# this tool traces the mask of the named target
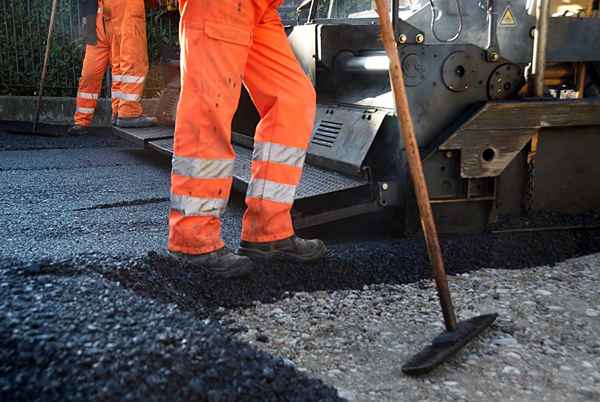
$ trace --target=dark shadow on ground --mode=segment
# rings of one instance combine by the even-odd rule
[[[361,290],[365,285],[382,284],[400,284],[418,281],[426,277],[426,271],[429,267],[423,239],[414,239],[366,241],[331,244],[328,256],[316,264],[300,264],[281,262],[266,263],[258,266],[256,272],[244,279],[223,280],[208,273],[183,264],[166,255],[152,252],[141,258],[122,261],[117,258],[104,261],[86,257],[78,260],[49,261],[33,266],[35,271],[61,273],[74,269],[94,270],[100,272],[103,276],[147,297],[159,300],[163,303],[173,303],[201,318],[209,317],[218,318],[224,309],[249,307],[255,302],[269,303],[287,297],[293,292],[333,291],[347,289]],[[567,259],[600,251],[600,230],[573,230],[569,231],[445,237],[442,242],[447,271],[452,274],[469,272],[484,268],[519,269],[555,264]]]
[[[337,244],[323,261],[317,264],[306,265],[277,262],[261,265],[255,274],[246,279],[232,280],[219,280],[201,271],[174,263],[170,258],[153,254],[124,268],[104,271],[105,275],[136,291],[166,302],[173,302],[203,316],[202,310],[218,307],[232,308],[250,306],[254,301],[271,302],[286,296],[286,292],[315,291],[319,290],[362,289],[364,285],[409,283],[423,279],[429,266],[423,241],[418,239],[393,241],[384,248],[377,243]],[[520,269],[557,263],[566,259],[600,251],[600,230],[553,233],[522,234],[507,236],[484,235],[448,238],[443,240],[442,245],[448,273],[463,273],[485,268]]]
[[[111,134],[113,129],[106,127],[101,127],[91,128],[89,133],[84,136],[71,136],[65,135],[69,126],[61,125],[40,124],[38,134],[32,132],[32,123],[28,122],[16,122],[0,121],[0,151],[25,150],[62,149],[102,148],[107,147],[132,147],[131,143],[129,143]]]

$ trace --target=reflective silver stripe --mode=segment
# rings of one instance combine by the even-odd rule
[[[173,210],[176,210],[182,213],[186,216],[210,216],[219,217],[226,207],[228,199],[217,199],[203,198],[188,196],[184,196],[173,194],[171,194],[171,201],[170,205]]]
[[[85,99],[89,99],[94,100],[98,99],[98,95],[94,93],[82,92],[78,92],[77,96],[80,98]]]
[[[145,80],[145,76],[122,75],[113,75],[112,78],[113,82],[118,82],[129,83],[140,84],[144,82]]]
[[[172,169],[173,173],[178,175],[183,176],[201,179],[208,178],[228,178],[232,177],[234,165],[234,160],[220,160],[202,159],[174,156],[172,162]]]
[[[103,12],[101,11],[103,11],[101,7],[98,7],[97,13],[99,14]]]
[[[131,83],[140,84],[144,82],[145,81],[145,77],[143,76],[123,75],[120,76],[120,82],[127,83]]]
[[[302,168],[306,153],[305,149],[294,147],[290,147],[275,143],[267,142],[261,142],[257,141],[254,143],[253,160],[265,161],[284,164],[295,167]]]
[[[280,203],[291,204],[294,202],[296,186],[274,182],[269,180],[259,179],[251,180],[248,188],[246,196],[255,198],[266,199]]]
[[[94,112],[94,108],[90,108],[78,107],[76,108],[76,112],[86,114],[93,114]]]
[[[121,91],[113,91],[112,94],[113,98],[129,101],[139,101],[141,98],[141,96],[136,94],[128,94]]]

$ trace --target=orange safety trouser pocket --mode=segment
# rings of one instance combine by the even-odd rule
[[[188,253],[206,253],[222,247],[219,216],[225,207],[229,196],[235,155],[231,143],[231,121],[237,106],[242,80],[248,90],[261,116],[261,121],[256,130],[251,179],[246,198],[247,210],[244,216],[242,238],[249,241],[262,242],[282,239],[294,234],[290,214],[296,187],[300,179],[307,145],[313,125],[315,109],[315,92],[293,54],[276,10],[272,5],[260,8],[255,1],[208,0],[201,5],[196,2],[183,2],[180,38],[182,53],[182,88],[175,129],[169,244],[170,250]]]
[[[118,116],[123,117],[138,117],[143,113],[141,102],[145,81],[149,68],[147,50],[147,42],[144,0],[112,0],[107,3],[110,10],[111,49],[113,80],[113,99],[118,99]]]
[[[86,46],[82,69],[76,100],[76,111],[74,117],[74,123],[83,126],[91,126],[98,98],[100,94],[105,71],[110,61],[110,43],[104,28],[102,7],[100,5],[96,20],[96,29],[97,41],[96,45],[88,45]],[[116,112],[117,108],[116,102],[113,102],[113,112]]]

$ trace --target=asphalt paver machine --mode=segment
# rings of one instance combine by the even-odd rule
[[[541,76],[534,71],[536,21],[534,0],[393,0],[391,10],[409,103],[436,221],[441,232],[478,232],[502,215],[517,216],[534,209],[573,213],[597,209],[600,204],[600,168],[596,153],[600,148],[600,23],[597,1],[551,2],[543,61],[543,94],[533,92],[535,80]],[[309,0],[297,6],[295,24],[286,28],[290,44],[317,91],[318,109],[303,178],[296,195],[293,220],[298,229],[369,214],[392,215],[397,230],[409,233],[419,229],[418,214],[394,107],[394,99],[388,79],[388,60],[381,41],[374,2],[367,0]],[[146,129],[116,129],[119,134],[169,156],[172,152],[174,122],[179,92],[179,72],[176,49],[166,49],[163,60],[164,86],[157,113],[163,125]],[[233,188],[243,192],[249,180],[254,129],[260,117],[244,90],[234,119],[232,140],[237,154]]]

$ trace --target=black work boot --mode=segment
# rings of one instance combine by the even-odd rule
[[[122,128],[141,128],[154,126],[158,123],[158,119],[155,117],[146,116],[142,115],[137,117],[117,117],[115,124],[116,126]]]
[[[67,135],[72,136],[78,136],[85,135],[89,133],[88,127],[76,124],[72,126],[67,130]]]
[[[195,255],[176,252],[169,252],[172,256],[196,268],[205,269],[218,276],[226,278],[240,277],[249,274],[253,269],[252,261],[247,257],[238,255],[225,248],[208,253]]]
[[[265,243],[254,243],[245,241],[241,241],[239,250],[239,254],[255,259],[264,259],[277,258],[299,262],[313,262],[323,257],[327,251],[325,244],[321,240],[315,239],[308,240],[295,236],[286,239]]]

